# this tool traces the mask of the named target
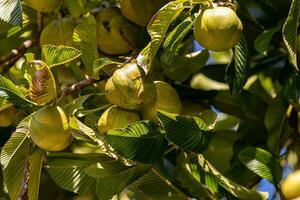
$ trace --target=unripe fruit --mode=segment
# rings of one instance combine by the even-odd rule
[[[214,8],[203,11],[197,18],[194,25],[194,35],[199,44],[204,47],[210,50],[217,51],[223,51],[231,48],[235,46],[239,41],[241,37],[243,26],[240,20],[236,14],[235,11],[230,8],[226,7],[218,7]]]
[[[33,142],[41,148],[45,150],[52,151],[59,151],[63,150],[69,146],[72,140],[71,130],[68,123],[68,119],[66,115],[62,109],[58,106],[47,107],[43,108],[35,113],[33,115],[30,121],[29,126],[30,136]]]
[[[124,110],[120,108],[117,107],[119,106],[112,106],[106,110],[101,116],[98,122],[98,132],[102,134],[112,129],[121,128],[125,128],[129,125],[140,120],[139,114],[133,111]]]
[[[167,83],[162,81],[155,81],[156,91],[157,94],[156,99],[156,106],[158,110],[162,110],[173,114],[180,114],[182,106],[181,103],[180,98],[176,90],[171,86]]]
[[[57,45],[74,46],[73,41],[73,32],[76,26],[76,22],[70,18],[64,18],[61,20],[54,20],[52,21],[42,30],[40,38],[40,45],[48,45],[46,44]]]
[[[132,49],[131,45],[134,45],[137,38],[138,32],[138,27],[126,20],[117,9],[107,9],[102,11],[98,14],[96,19],[97,21],[97,43],[100,50],[104,53],[110,55],[119,55],[129,53]]]
[[[155,86],[153,82],[147,79],[144,71],[135,63],[128,63],[121,68],[115,71],[114,73],[107,82],[105,88],[106,95],[110,102],[124,109],[131,110],[136,110],[140,108],[145,104],[149,103],[155,98],[156,94]]]
[[[56,10],[60,4],[60,1],[62,0],[24,0],[24,1],[27,5],[40,12],[52,12]]]
[[[16,117],[16,113],[17,111],[14,106],[9,106],[11,107],[5,108],[6,109],[0,111],[0,127],[7,127],[13,124],[14,120]]]
[[[152,17],[167,1],[165,0],[154,0],[156,1],[150,0],[120,0],[121,11],[124,16],[129,20],[140,26],[147,26]]]
[[[282,187],[282,191],[286,199],[292,199],[300,196],[300,170],[297,170],[288,175],[288,176],[283,182],[281,186]]]

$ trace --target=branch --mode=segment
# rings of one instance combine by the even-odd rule
[[[22,45],[21,45],[15,49],[12,49],[8,54],[1,57],[0,58],[0,66],[4,68],[2,69],[5,70],[15,63],[19,58],[23,56],[27,49],[28,49],[37,44],[38,40],[36,39],[32,39],[34,40],[27,40],[22,43]]]
[[[65,96],[73,94],[78,92],[85,88],[94,84],[95,83],[100,82],[109,78],[108,76],[104,75],[100,75],[99,79],[98,80],[94,78],[90,77],[85,77],[87,78],[77,83],[70,85],[72,86],[67,87],[62,90],[62,96]]]

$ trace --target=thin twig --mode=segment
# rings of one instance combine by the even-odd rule
[[[23,56],[27,49],[31,48],[32,46],[36,45],[38,40],[36,39],[31,39],[23,42],[20,46],[16,48],[11,50],[8,54],[1,57],[0,58],[0,66],[4,68],[2,69],[5,70],[16,62],[19,58]]]

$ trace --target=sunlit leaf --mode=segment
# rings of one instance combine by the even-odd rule
[[[22,25],[22,10],[21,1],[19,0],[1,0],[0,3],[0,19],[13,25],[23,26]]]

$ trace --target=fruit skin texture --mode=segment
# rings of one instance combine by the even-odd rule
[[[11,106],[5,109],[0,111],[0,127],[7,127],[13,124],[16,117],[17,109],[16,111],[15,107]]]
[[[54,20],[52,21],[42,30],[40,38],[40,45],[45,45],[49,44],[53,45],[57,45],[74,46],[72,36],[73,38],[73,32],[76,26],[76,22],[70,18],[65,17],[61,20]]]
[[[143,27],[147,26],[152,17],[167,1],[165,0],[154,0],[156,1],[150,0],[120,0],[121,10],[122,14],[129,20],[140,26],[144,26]]]
[[[199,44],[204,47],[210,50],[217,51],[223,51],[231,48],[235,46],[239,41],[241,37],[243,27],[242,23],[236,14],[231,8],[225,7],[218,7],[206,10],[198,16],[195,22],[194,27],[194,35]]]
[[[97,43],[100,50],[104,53],[110,55],[119,55],[128,53],[132,50],[131,44],[134,45],[138,34],[138,27],[126,20],[117,9],[107,9],[102,11],[98,14],[96,18],[97,22]]]
[[[181,103],[180,98],[176,90],[171,86],[167,83],[162,81],[155,81],[156,91],[157,94],[156,99],[156,106],[158,110],[162,110],[173,114],[180,114],[181,112],[182,107]]]
[[[56,10],[60,4],[60,1],[62,0],[24,0],[26,4],[33,8],[34,9],[40,12],[52,12]]]
[[[282,191],[286,199],[292,199],[300,196],[300,170],[297,170],[288,175],[288,176],[283,182],[281,186],[282,187]]]
[[[136,110],[141,108],[145,104],[149,103],[155,98],[156,94],[155,86],[153,81],[147,79],[144,71],[135,63],[128,63],[121,68],[116,70],[107,82],[105,88],[105,92],[107,97],[111,103],[117,105],[121,108],[128,110]]]
[[[69,146],[72,140],[71,130],[68,123],[68,119],[66,115],[62,109],[58,106],[52,106],[50,107],[45,107],[33,114],[32,118],[31,118],[29,126],[30,136],[33,142],[41,148],[45,150],[52,151],[59,151],[63,150]]]
[[[139,114],[133,111],[124,110],[120,108],[117,107],[119,106],[112,106],[106,110],[101,116],[98,122],[98,129],[99,133],[103,134],[108,131],[112,129],[121,128],[125,128],[129,125],[140,120],[140,118]]]

